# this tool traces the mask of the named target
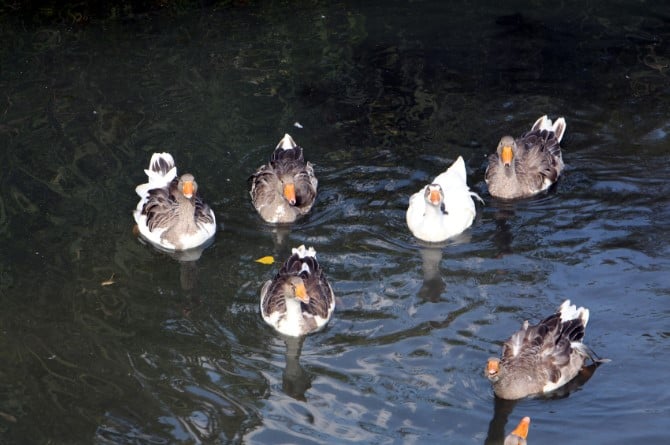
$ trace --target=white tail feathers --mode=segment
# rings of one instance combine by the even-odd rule
[[[559,142],[561,141],[566,129],[566,124],[565,119],[562,117],[558,119],[554,123],[552,128],[555,134],[557,139]]]
[[[582,307],[577,308],[576,305],[571,304],[570,300],[565,300],[561,305],[559,309],[561,316],[561,321],[564,322],[578,318],[582,320],[584,326],[585,328],[587,324],[589,319],[589,309]]]
[[[314,248],[312,247],[306,249],[304,245],[302,245],[297,248],[292,248],[292,254],[298,254],[299,258],[311,257],[315,258],[316,256],[316,252]]]
[[[177,172],[174,160],[171,154],[165,152],[163,153],[154,153],[150,161],[149,168],[144,170],[147,175],[149,188],[163,187],[170,183],[176,176]]]
[[[559,118],[554,122],[545,115],[539,118],[532,126],[531,131],[538,130],[545,130],[554,132],[556,139],[560,142],[565,132],[566,128],[566,123],[564,118],[562,117]]]
[[[456,189],[465,189],[470,190],[467,186],[466,175],[467,175],[464,161],[460,155],[447,170],[436,177],[433,182],[441,186],[443,190],[447,194],[447,190]]]
[[[288,133],[285,133],[284,137],[280,140],[276,148],[281,148],[285,150],[289,150],[295,148],[297,145],[292,138]]]
[[[461,182],[466,183],[466,178],[467,174],[464,161],[462,157],[463,156],[459,156],[449,169],[450,170],[454,169],[454,174],[458,176],[463,181]]]

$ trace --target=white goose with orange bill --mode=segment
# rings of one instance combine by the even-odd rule
[[[465,162],[460,155],[456,160],[447,170],[436,177],[432,182],[410,197],[409,204],[406,214],[406,223],[413,235],[418,239],[429,242],[441,242],[461,233],[471,226],[476,214],[476,210],[473,197],[483,202],[479,196],[470,190],[467,184]]]

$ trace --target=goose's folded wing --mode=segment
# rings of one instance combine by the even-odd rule
[[[308,281],[307,285],[307,289],[310,296],[309,307],[311,313],[324,319],[328,318],[334,306],[334,297],[332,288],[322,273],[318,271],[318,275],[313,277],[313,280]]]
[[[172,223],[176,214],[176,205],[173,197],[167,189],[153,189],[148,192],[148,199],[144,205],[141,213],[146,216],[146,224],[150,231],[159,228],[168,228]]]
[[[196,196],[195,201],[195,211],[194,216],[196,221],[200,224],[214,224],[215,222],[213,213],[209,205],[204,202],[199,196]]]
[[[307,168],[301,170],[294,175],[294,180],[296,195],[296,206],[301,207],[310,206],[315,202],[317,191],[316,189],[317,183],[310,164],[309,169]]]
[[[282,294],[281,290],[284,283],[284,278],[278,274],[273,280],[268,280],[263,287],[261,291],[261,300],[262,312],[266,316],[274,312],[286,312],[286,307],[285,298]]]
[[[560,158],[561,154],[557,140],[553,137],[547,140],[548,133],[545,130],[540,133],[534,133],[523,136],[522,141],[524,148],[524,152],[519,163],[523,171],[529,176],[536,175],[546,178],[552,182],[556,181],[560,173],[562,167]]]
[[[275,170],[268,166],[262,166],[251,178],[252,183],[250,192],[254,203],[259,205],[265,203],[265,204],[270,203],[275,199],[279,179],[274,171]]]

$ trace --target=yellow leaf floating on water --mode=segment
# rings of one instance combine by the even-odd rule
[[[255,260],[255,262],[261,263],[262,264],[269,265],[274,263],[274,258],[271,256],[265,256]]]

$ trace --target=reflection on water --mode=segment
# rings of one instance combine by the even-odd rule
[[[282,390],[289,396],[302,401],[306,401],[305,392],[311,388],[311,382],[312,378],[308,372],[300,365],[300,356],[304,340],[304,338],[285,337],[286,349],[286,363],[284,371],[282,375]]]
[[[318,2],[291,4],[268,2],[176,12],[68,27],[64,25],[22,26],[7,18],[0,30],[5,45],[1,51],[0,150],[0,294],[3,304],[0,327],[0,415],[0,442],[119,443],[412,443],[501,443],[509,418],[531,417],[533,443],[664,442],[670,399],[659,384],[668,366],[670,188],[668,155],[668,5],[616,1],[601,9],[599,3],[512,2],[503,4],[372,2],[360,5]],[[592,309],[587,342],[612,361],[569,398],[521,400],[511,407],[495,399],[481,369],[509,332],[525,319],[536,319],[567,298]],[[173,258],[139,242],[132,234],[132,211],[148,153],[165,150],[197,169],[205,197],[224,226],[210,247],[187,258]],[[285,257],[289,245],[315,245],[337,296],[337,310],[326,329],[301,341],[280,339],[259,316],[259,290],[272,271],[252,260],[264,256]],[[563,142],[566,171],[554,190],[537,198],[509,203],[490,198],[483,180],[486,160],[502,134],[523,132],[529,121],[544,113],[565,116],[569,127]],[[247,179],[287,130],[307,146],[321,184],[312,213],[289,227],[274,229],[259,220],[249,200]],[[473,226],[460,237],[438,246],[425,246],[412,237],[403,221],[410,194],[459,155],[464,155],[471,187],[485,199]]]
[[[490,422],[485,442],[486,445],[503,443],[507,434],[509,418],[519,401],[515,400],[506,400],[494,396],[494,402],[493,417]],[[583,367],[576,377],[562,387],[547,395],[538,399],[553,400],[567,397],[572,393],[578,390],[592,377],[596,370],[602,363],[596,362],[588,366]],[[517,412],[516,415],[520,415],[523,417],[522,413]]]
[[[442,256],[442,250],[438,247],[427,247],[421,249],[421,253],[423,274],[423,283],[418,294],[422,299],[432,302],[437,302],[446,288],[446,284],[441,274],[440,267]]]

